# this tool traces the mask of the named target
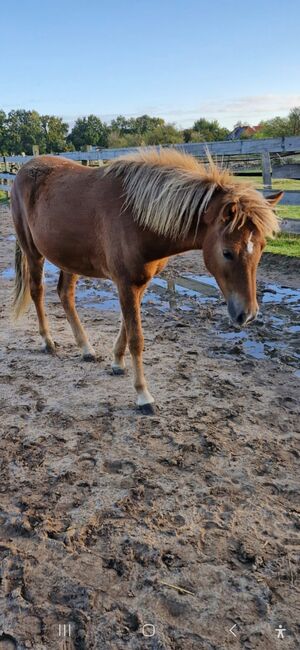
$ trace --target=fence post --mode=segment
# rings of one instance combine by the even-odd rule
[[[85,166],[89,166],[89,161],[87,158],[86,160],[82,160],[81,163],[81,164]],[[86,145],[85,147],[85,151],[88,152],[92,150],[92,145]]]
[[[262,154],[262,169],[263,183],[264,189],[272,189],[272,171],[270,155],[268,151],[263,151]]]
[[[4,191],[6,195],[6,199],[9,200],[10,196],[10,184],[7,178],[3,179],[2,180],[2,184],[6,186],[7,186],[7,190],[4,190]],[[9,172],[9,165],[7,162],[5,156],[4,159],[4,172],[7,173]]]

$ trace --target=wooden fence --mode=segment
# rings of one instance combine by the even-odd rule
[[[300,136],[251,140],[222,141],[205,143],[191,143],[171,145],[177,150],[192,154],[197,157],[204,158],[208,150],[214,158],[221,162],[224,157],[235,157],[254,154],[261,158],[264,193],[272,189],[272,175],[271,154],[279,154],[288,155],[300,153]],[[101,164],[106,161],[112,160],[120,155],[135,152],[137,148],[126,148],[121,149],[112,149],[94,150],[83,152],[65,152],[58,155],[86,164],[97,161]],[[29,160],[33,156],[0,156],[0,168],[4,166],[4,171],[0,173],[0,190],[5,191],[9,195],[15,174],[11,172],[12,165],[15,169]],[[282,205],[300,205],[300,190],[298,191],[286,191],[281,202]],[[293,178],[298,176],[293,176],[293,165],[290,165],[288,177]],[[299,166],[294,164],[294,168],[298,168],[295,173],[299,175]]]

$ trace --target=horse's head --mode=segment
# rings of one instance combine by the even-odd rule
[[[266,199],[250,187],[242,184],[240,187],[234,186],[229,196],[220,196],[213,200],[203,219],[207,226],[203,242],[203,252],[205,263],[208,269],[214,276],[226,300],[229,314],[233,322],[240,327],[244,326],[255,318],[258,312],[258,305],[256,297],[256,270],[266,243],[265,238],[278,230],[278,223],[273,208],[283,195],[281,192]]]

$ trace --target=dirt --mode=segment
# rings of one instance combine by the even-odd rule
[[[33,307],[17,327],[10,323],[10,298],[14,249],[13,229],[8,211],[3,205],[0,212],[1,369],[0,424],[1,465],[0,502],[0,649],[91,649],[214,650],[236,648],[271,650],[300,648],[299,517],[299,446],[296,435],[299,418],[299,359],[296,343],[299,321],[298,294],[277,289],[284,285],[297,290],[297,264],[265,256],[258,275],[263,314],[245,335],[232,331],[223,302],[210,286],[204,294],[175,285],[176,278],[206,275],[200,254],[191,253],[172,260],[158,283],[151,288],[143,308],[146,375],[158,405],[154,417],[141,416],[135,409],[130,363],[125,377],[110,374],[111,348],[120,322],[115,294],[108,282],[81,282],[78,309],[98,355],[97,363],[83,363],[55,291],[54,272],[47,278],[47,305],[52,331],[58,345],[55,357],[42,354]],[[277,639],[282,628],[285,641]]]

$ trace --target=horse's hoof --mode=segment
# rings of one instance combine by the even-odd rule
[[[96,360],[96,355],[95,355],[91,353],[85,353],[84,355],[83,353],[82,359],[86,362],[95,362]]]
[[[49,344],[46,344],[42,346],[41,350],[44,354],[55,355],[56,351],[56,348],[54,344],[54,346]]]
[[[112,366],[112,374],[115,375],[125,375],[125,368],[114,366]]]
[[[156,411],[155,404],[151,403],[147,403],[147,404],[137,406],[138,412],[143,415],[151,415],[149,416],[155,415]]]

